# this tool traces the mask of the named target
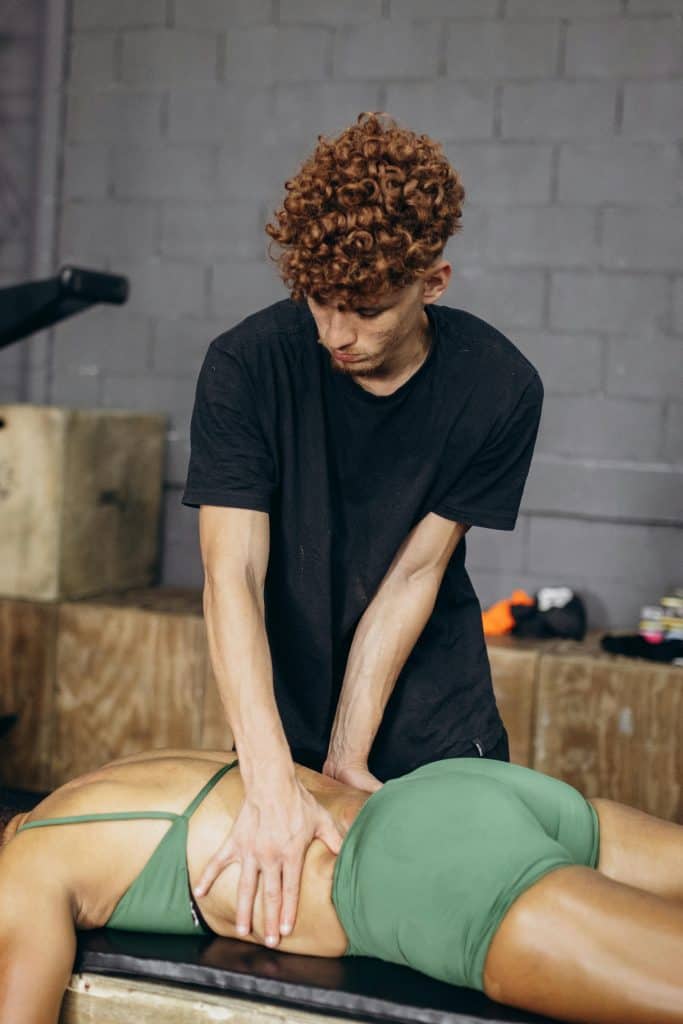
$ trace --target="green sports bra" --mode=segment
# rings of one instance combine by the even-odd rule
[[[165,819],[172,823],[141,872],[122,896],[105,926],[113,929],[188,935],[211,934],[200,922],[192,900],[187,863],[187,844],[189,819],[204,799],[226,773],[238,764],[236,760],[219,769],[207,782],[182,814],[159,811],[118,812],[60,817],[24,823],[17,831],[52,826],[89,822],[152,819]]]

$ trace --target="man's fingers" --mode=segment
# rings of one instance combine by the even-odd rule
[[[258,867],[254,858],[250,857],[242,861],[240,877],[238,885],[236,909],[236,930],[239,935],[248,935],[251,931],[253,908],[257,888],[258,876]]]
[[[282,894],[281,864],[279,863],[262,868],[264,923],[264,934],[266,946],[275,946],[280,940],[280,921]]]
[[[327,815],[323,820],[316,832],[316,837],[323,841],[334,855],[339,854],[343,839],[331,816]]]
[[[306,851],[314,837],[320,838],[335,855],[341,850],[342,837],[331,815],[299,784],[292,789],[284,787],[280,800],[246,798],[229,837],[206,865],[194,890],[196,897],[205,897],[221,873],[230,864],[239,864],[240,868],[235,907],[235,927],[237,936],[246,936],[253,932],[256,896],[263,899],[263,917],[257,913],[258,930],[263,929],[263,940],[270,948],[278,946],[281,936],[291,934],[295,924],[301,891],[301,878]],[[263,890],[259,894],[259,875]]]
[[[303,859],[298,857],[296,861],[284,861],[282,872],[282,909],[280,921],[280,931],[282,935],[290,935],[295,925],[303,864]]]
[[[196,898],[203,898],[210,890],[217,878],[222,872],[234,859],[233,854],[232,844],[228,841],[209,861],[201,875],[199,880],[194,889],[194,894]]]

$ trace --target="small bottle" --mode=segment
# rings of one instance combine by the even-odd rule
[[[641,608],[639,628],[639,635],[649,643],[661,643],[664,639],[665,630],[663,621],[665,614],[665,610],[658,606],[645,606]]]

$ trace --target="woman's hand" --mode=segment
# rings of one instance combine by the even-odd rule
[[[382,788],[383,783],[370,772],[366,764],[335,764],[329,757],[323,766],[323,774],[362,791],[372,793]]]
[[[206,895],[218,876],[232,863],[240,863],[241,869],[237,892],[236,927],[238,935],[247,935],[251,932],[254,907],[260,873],[263,881],[264,942],[271,947],[277,946],[282,935],[290,935],[296,920],[304,858],[309,846],[315,837],[325,843],[333,854],[338,854],[341,847],[342,837],[330,814],[295,777],[279,783],[254,787],[246,796],[229,836],[207,864],[194,891],[197,898]]]

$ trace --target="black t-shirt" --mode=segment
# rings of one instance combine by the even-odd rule
[[[275,693],[285,732],[296,760],[319,769],[324,760],[349,649],[357,625],[409,530],[431,511],[450,520],[502,530],[513,530],[537,432],[543,393],[539,375],[517,348],[494,328],[469,313],[441,306],[426,306],[433,340],[429,354],[414,375],[389,396],[376,396],[332,368],[307,305],[285,300],[257,313],[213,341],[199,375],[191,432],[192,450],[184,503],[256,509],[270,513],[271,548],[265,588],[266,624],[273,664]],[[489,749],[500,737],[502,726],[492,691],[480,606],[465,568],[466,538],[461,539],[447,567],[432,614],[398,678],[371,751],[368,767],[381,779],[395,777],[436,759]]]

